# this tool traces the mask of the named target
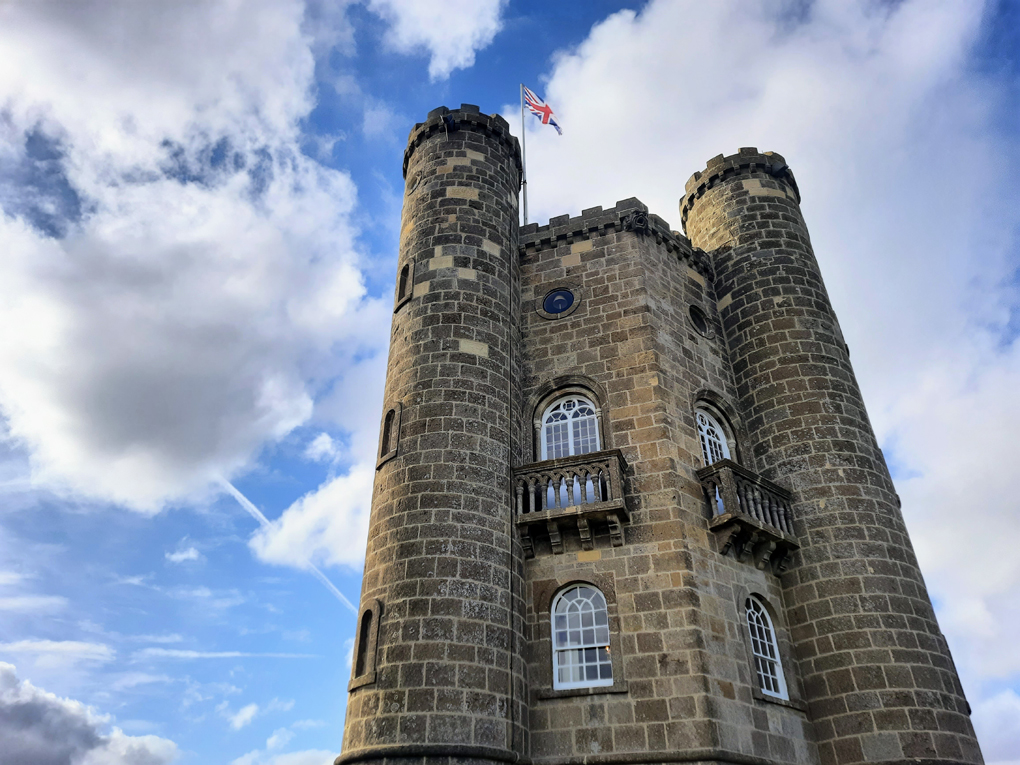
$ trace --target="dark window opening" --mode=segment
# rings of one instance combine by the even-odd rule
[[[407,296],[410,278],[410,264],[405,264],[401,270],[398,282],[398,291],[397,298],[399,302]]]
[[[384,420],[380,451],[380,457],[387,455],[392,449],[391,445],[392,437],[393,424],[395,417],[395,410],[390,409],[387,413]]]
[[[373,614],[372,610],[366,610],[362,616],[361,625],[358,638],[358,651],[356,660],[354,676],[357,677],[364,675],[367,670],[367,660],[371,636],[372,618]]]

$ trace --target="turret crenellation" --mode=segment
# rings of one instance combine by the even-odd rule
[[[500,114],[484,115],[477,106],[463,103],[459,109],[451,110],[444,106],[430,111],[425,122],[416,124],[410,133],[403,161],[403,173],[406,180],[410,160],[416,149],[433,135],[443,131],[447,136],[461,129],[465,129],[483,133],[487,139],[507,146],[516,166],[518,177],[522,174],[522,166],[519,142],[511,133],[507,122]]]
[[[793,173],[783,156],[774,152],[761,152],[755,147],[743,147],[736,154],[725,156],[720,154],[706,162],[706,171],[696,171],[685,184],[685,194],[680,203],[682,223],[686,232],[689,213],[697,201],[709,190],[721,182],[743,174],[764,173],[778,180],[782,180],[792,189],[797,203],[801,201],[799,189]]]

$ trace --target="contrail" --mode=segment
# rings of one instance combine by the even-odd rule
[[[263,528],[271,525],[262,512],[229,481],[221,477],[218,481]],[[310,560],[306,559],[306,563],[315,577],[325,586],[346,606],[357,616],[358,611],[356,607]]]

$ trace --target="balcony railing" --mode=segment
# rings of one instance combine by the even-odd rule
[[[771,562],[776,573],[781,573],[788,565],[790,553],[799,547],[793,533],[792,495],[785,489],[725,458],[697,472],[705,493],[711,513],[710,528],[719,534],[721,542],[720,551],[724,555],[734,548],[742,561],[752,560],[760,570]]]
[[[528,557],[534,554],[533,532],[541,528],[547,530],[553,553],[563,553],[563,532],[576,523],[582,547],[589,551],[593,546],[590,521],[606,521],[609,526],[610,537],[614,546],[623,545],[622,523],[628,520],[623,487],[624,460],[619,450],[608,450],[530,464],[514,470],[514,490],[516,519]]]

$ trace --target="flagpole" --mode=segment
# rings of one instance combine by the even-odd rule
[[[522,132],[521,136],[522,154],[522,178],[523,200],[523,225],[528,225],[527,188],[526,161],[526,150],[524,98],[523,92],[524,90],[523,82],[520,85],[521,109],[521,122]]]

